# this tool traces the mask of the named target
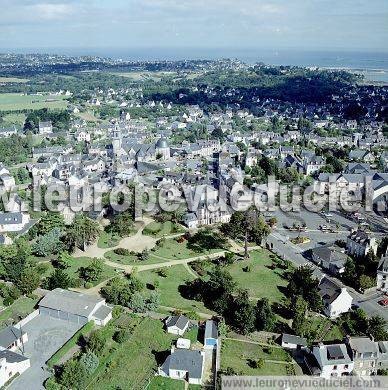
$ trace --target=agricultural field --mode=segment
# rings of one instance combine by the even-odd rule
[[[17,93],[5,93],[0,95],[0,111],[6,111],[29,110],[35,110],[44,108],[55,109],[65,109],[67,106],[67,101],[65,96],[61,95],[57,96],[43,95],[24,95]]]

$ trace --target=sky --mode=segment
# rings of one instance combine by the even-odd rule
[[[313,50],[368,50],[388,52],[388,0],[166,0],[0,0],[0,49],[59,48],[201,48],[205,49],[220,48],[259,48],[282,49],[287,48]]]

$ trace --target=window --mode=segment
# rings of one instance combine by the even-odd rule
[[[333,370],[337,370],[337,365],[334,365],[333,368]]]

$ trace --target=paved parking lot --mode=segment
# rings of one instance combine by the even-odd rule
[[[69,322],[52,318],[48,316],[39,315],[26,324],[22,329],[28,336],[28,341],[24,347],[24,355],[30,358],[31,367],[20,376],[14,380],[9,388],[13,390],[33,390],[44,389],[43,383],[51,374],[41,367],[45,367],[45,362],[80,328],[79,324]]]

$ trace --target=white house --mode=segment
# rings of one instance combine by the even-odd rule
[[[24,344],[28,341],[28,337],[26,333],[19,329],[13,326],[10,326],[0,331],[0,348],[6,349],[15,352]]]
[[[0,174],[0,190],[6,191],[10,191],[15,185],[15,180],[13,176],[8,173],[2,173],[4,174]]]
[[[29,214],[25,213],[17,212],[9,212],[7,213],[0,213],[0,233],[9,232],[16,232],[20,231],[30,222],[30,218]]]
[[[353,370],[354,364],[349,354],[345,344],[339,344],[325,345],[321,343],[318,345],[313,347],[312,354],[316,362],[318,370],[311,370],[311,366],[309,363],[308,365],[313,374],[328,379],[335,377],[348,376]]]
[[[203,381],[205,353],[197,350],[179,349],[175,349],[174,346],[171,350],[171,355],[168,356],[162,366],[158,370],[158,375],[172,378],[170,379],[185,380],[190,384],[201,385]]]
[[[42,121],[44,122],[39,122],[39,134],[50,134],[53,132],[53,128],[52,123],[51,121]]]
[[[0,387],[4,386],[8,381],[16,375],[20,375],[30,367],[30,362],[29,358],[17,353],[13,352],[10,350],[5,349],[0,351]]]
[[[353,299],[348,292],[346,288],[342,288],[338,286],[332,281],[325,277],[321,281],[319,285],[319,293],[322,298],[324,306],[324,314],[330,318],[336,318],[342,314],[348,312],[351,308],[352,303]]]
[[[169,333],[181,336],[185,333],[188,328],[190,324],[190,322],[188,318],[182,315],[178,315],[180,316],[172,316],[168,317],[165,321],[166,328],[168,333]]]
[[[281,344],[282,348],[293,350],[302,349],[302,348],[306,348],[308,344],[306,339],[295,335],[286,334],[282,334],[281,340]]]

